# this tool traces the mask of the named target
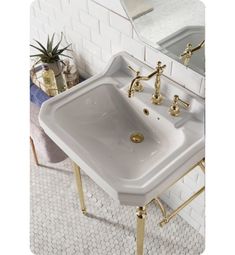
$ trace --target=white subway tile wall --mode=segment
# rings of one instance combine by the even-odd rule
[[[132,26],[129,20],[124,18],[121,16],[112,12],[110,12],[110,26],[111,26],[116,29],[122,33],[128,35],[126,36],[132,37]]]
[[[31,5],[30,17],[31,21],[30,38],[45,42],[47,38],[48,34],[57,33],[58,38],[62,30],[64,32],[67,41],[73,44],[74,53],[81,75],[87,78],[101,71],[105,66],[112,55],[120,51],[124,50],[135,57],[145,62],[152,67],[156,66],[157,60],[167,65],[165,74],[185,87],[202,97],[205,97],[205,81],[204,77],[185,67],[157,50],[152,48],[139,40],[129,20],[125,16],[123,12],[107,9],[96,2],[89,0],[35,0]],[[177,207],[189,196],[205,183],[203,174],[199,169],[195,169],[189,176],[185,177],[174,185],[170,190],[162,195],[162,199],[172,208]],[[183,218],[204,236],[204,193],[180,213]]]
[[[107,24],[109,24],[109,11],[105,8],[104,8],[98,4],[92,1],[89,1],[88,3],[88,7],[90,15],[91,15],[95,17],[101,21]]]
[[[205,98],[205,78],[203,78],[202,81],[200,91],[200,96],[204,98]]]

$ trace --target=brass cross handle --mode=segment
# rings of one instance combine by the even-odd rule
[[[158,72],[158,74],[162,74],[164,70],[166,67],[166,65],[162,65],[161,61],[158,61],[157,63],[157,67],[156,68]]]
[[[188,54],[192,55],[192,49],[193,51],[192,44],[190,43],[188,43],[184,51],[180,56],[181,58],[185,56],[186,55],[190,55]]]

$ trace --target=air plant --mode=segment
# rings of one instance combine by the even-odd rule
[[[60,58],[60,56],[71,58],[71,57],[65,54],[64,55],[64,51],[72,51],[69,49],[68,48],[72,45],[70,44],[63,48],[59,49],[61,43],[63,38],[63,33],[61,33],[61,37],[59,42],[54,46],[54,38],[55,34],[54,33],[50,39],[49,35],[48,34],[47,45],[45,46],[43,46],[39,41],[35,40],[34,41],[39,45],[37,46],[30,44],[30,46],[36,49],[41,53],[38,54],[30,55],[30,57],[38,57],[39,59],[39,61],[37,63],[41,61],[44,63],[54,63],[59,61],[63,63],[65,66],[65,64]]]

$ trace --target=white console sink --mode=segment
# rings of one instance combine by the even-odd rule
[[[151,95],[153,91],[153,81],[144,82],[145,90],[141,93],[135,93],[134,97],[128,99],[127,92],[130,83],[133,78],[127,68],[128,64],[141,69],[142,73],[150,73],[152,69],[125,53],[120,53],[113,58],[104,72],[53,98],[44,103],[40,112],[40,123],[44,130],[61,149],[86,172],[89,176],[111,196],[124,204],[139,206],[146,204],[155,197],[196,163],[204,157],[204,100],[186,90],[163,75],[162,80],[162,92],[165,97],[164,104],[157,106],[151,104]],[[175,93],[192,104],[190,110],[182,110],[180,117],[172,117],[168,110]],[[136,132],[141,133],[145,139],[140,143],[133,143],[129,137]],[[144,109],[149,110],[149,115],[144,114]]]

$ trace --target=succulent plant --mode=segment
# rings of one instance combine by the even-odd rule
[[[63,48],[59,49],[59,47],[62,41],[63,37],[63,33],[61,33],[61,38],[59,42],[54,46],[53,47],[54,42],[54,38],[55,34],[54,33],[50,39],[50,36],[48,34],[47,45],[45,46],[43,46],[39,41],[35,40],[34,41],[39,45],[37,46],[30,44],[30,46],[36,49],[41,53],[38,54],[30,55],[30,57],[38,57],[40,58],[38,62],[41,61],[44,63],[54,63],[58,61],[61,61],[63,64],[63,62],[60,58],[60,56],[71,58],[71,57],[65,54],[64,55],[64,51],[72,51],[69,49],[68,48],[72,45],[70,44]]]

